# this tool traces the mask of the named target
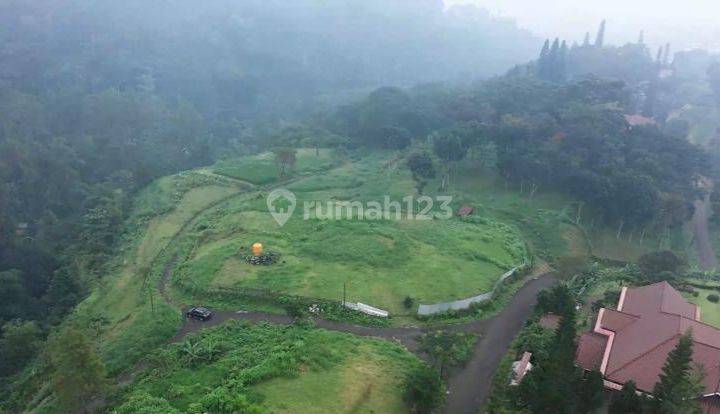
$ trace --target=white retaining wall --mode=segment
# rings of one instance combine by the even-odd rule
[[[381,317],[385,318],[389,316],[389,312],[384,310],[380,309],[361,303],[355,303],[345,302],[344,305],[346,307],[372,316]]]
[[[493,296],[499,285],[518,271],[522,267],[515,267],[504,274],[496,281],[491,291],[489,292],[468,298],[451,302],[439,303],[427,305],[419,304],[418,313],[420,315],[429,315],[441,313],[453,310],[461,310],[469,308],[472,304],[481,303],[490,300]]]

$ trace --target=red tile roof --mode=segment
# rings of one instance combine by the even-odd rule
[[[459,210],[457,214],[461,217],[466,217],[475,213],[475,208],[472,206],[468,205],[462,205]]]
[[[668,354],[676,345],[680,336],[688,330],[692,331],[694,343],[693,348],[693,360],[704,367],[705,373],[704,384],[706,389],[705,394],[720,392],[720,330],[700,321],[697,307],[689,303],[671,286],[666,282],[630,289],[624,287],[617,310],[601,309],[597,322],[592,332],[584,334],[580,337],[576,361],[585,369],[600,369],[607,380],[621,385],[630,380],[634,380],[640,390],[650,392],[657,381]]]
[[[716,396],[709,396],[700,399],[700,403],[701,407],[703,413],[710,414],[720,414],[720,397]]]
[[[586,332],[579,337],[576,357],[576,361],[579,365],[587,370],[599,370],[608,338],[604,335],[593,332]]]
[[[624,116],[627,123],[631,126],[652,125],[657,124],[653,119],[645,117],[641,115],[634,114],[630,115],[626,114]]]

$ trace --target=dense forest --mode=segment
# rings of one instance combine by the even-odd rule
[[[411,144],[411,137],[426,136],[434,143],[439,142],[438,158],[451,163],[461,161],[469,156],[491,160],[502,175],[516,183],[523,183],[531,192],[541,188],[561,189],[602,212],[606,220],[621,227],[628,223],[640,228],[651,223],[660,228],[684,222],[692,212],[692,178],[710,169],[708,155],[672,130],[655,125],[632,126],[624,115],[633,113],[633,94],[622,82],[602,80],[598,78],[564,84],[555,84],[532,77],[520,78],[512,77],[488,81],[474,89],[452,92],[430,88],[420,88],[409,91],[387,88],[376,91],[360,103],[341,109],[330,123],[335,132],[354,138],[354,144],[391,148],[404,148]],[[448,148],[454,149],[448,154],[443,153]]]

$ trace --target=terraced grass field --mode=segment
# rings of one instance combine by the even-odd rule
[[[151,304],[151,295],[159,296],[155,289],[155,281],[165,264],[155,260],[172,241],[175,235],[198,213],[209,206],[250,188],[218,177],[214,178],[189,172],[159,179],[137,196],[128,225],[127,243],[121,255],[108,265],[108,273],[94,292],[78,306],[74,319],[77,323],[97,326],[98,334],[102,340],[100,350],[110,371],[115,372],[124,369],[146,353],[148,349],[172,337],[180,323],[180,318],[176,311],[162,302],[158,296]]]
[[[278,165],[276,164],[274,153],[267,152],[262,154],[232,159],[219,162],[211,168],[211,171],[216,174],[225,176],[259,185],[268,184],[278,180]],[[293,170],[293,174],[304,174],[323,171],[329,169],[335,162],[334,151],[329,149],[319,149],[302,148],[297,150],[296,157],[296,163]]]
[[[90,331],[111,377],[134,372],[141,376],[113,400],[118,413],[130,413],[143,403],[163,412],[212,412],[202,405],[224,395],[238,396],[237,404],[258,405],[277,413],[313,412],[324,413],[406,413],[398,386],[403,374],[418,361],[395,345],[299,327],[221,327],[188,343],[166,346],[181,325],[180,305],[201,304],[220,309],[284,312],[286,304],[273,295],[296,295],[311,299],[342,300],[344,288],[348,299],[386,309],[399,318],[388,323],[419,323],[413,316],[416,304],[455,300],[487,291],[505,270],[527,261],[532,253],[547,260],[564,253],[586,254],[590,247],[583,232],[573,223],[572,201],[551,192],[532,194],[503,186],[503,180],[488,171],[457,168],[449,188],[440,191],[438,179],[427,184],[425,194],[431,197],[451,196],[453,212],[463,204],[472,204],[477,212],[469,218],[439,219],[439,203],[429,212],[430,220],[410,220],[408,214],[420,211],[419,204],[408,208],[402,198],[418,194],[401,152],[341,153],[300,149],[295,171],[280,182],[271,154],[244,157],[157,180],[137,195],[119,253],[107,266],[90,294],[67,321]],[[402,203],[400,219],[360,220],[356,213],[343,220],[323,219],[313,210],[305,221],[302,207],[306,201],[336,206],[349,201],[384,203],[384,198]],[[269,213],[265,198],[272,189],[284,187],[296,194],[298,207],[286,225],[280,227]],[[267,250],[281,254],[279,262],[271,266],[251,266],[244,261],[253,242],[262,242]],[[373,324],[345,308],[324,313],[330,319]],[[243,295],[242,291],[270,292],[273,299]],[[39,400],[34,412],[52,412],[52,407]],[[286,359],[275,359],[257,349],[268,349]],[[237,374],[246,386],[233,389]],[[407,297],[414,299],[412,308],[403,304]],[[503,307],[502,297],[492,306]],[[27,386],[42,386],[42,379]]]
[[[314,298],[341,300],[345,287],[348,300],[366,303],[398,314],[412,311],[403,307],[403,300],[408,296],[418,303],[430,303],[460,299],[488,291],[501,274],[527,260],[525,247],[517,229],[482,215],[466,219],[411,220],[406,217],[406,207],[400,220],[361,220],[356,216],[339,220],[322,220],[313,213],[305,220],[300,207],[286,224],[280,227],[268,212],[264,193],[253,193],[235,200],[221,210],[202,218],[201,231],[189,235],[191,250],[174,274],[173,283],[182,293],[184,303],[200,302],[210,292],[220,289],[256,289]],[[413,193],[413,183],[406,168],[399,164],[393,153],[377,153],[358,161],[350,162],[330,171],[293,182],[287,188],[296,193],[299,207],[306,202],[375,201],[382,203],[385,197],[398,201]],[[271,266],[253,266],[244,261],[250,245],[261,241],[269,251],[280,253],[281,261]]]

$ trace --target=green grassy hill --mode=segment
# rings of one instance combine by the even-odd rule
[[[506,225],[483,214],[464,220],[454,217],[450,219],[414,220],[407,218],[405,205],[402,220],[361,220],[355,215],[349,220],[319,219],[314,208],[308,219],[304,219],[302,206],[307,202],[322,203],[321,213],[328,212],[327,204],[345,201],[383,202],[386,195],[399,203],[405,196],[414,194],[413,184],[406,169],[393,153],[376,154],[347,162],[334,170],[292,182],[286,187],[297,195],[299,206],[288,223],[281,228],[268,213],[265,191],[251,192],[200,218],[195,232],[188,232],[178,245],[188,246],[179,252],[183,259],[172,276],[177,300],[183,303],[200,303],[213,299],[217,292],[235,289],[240,297],[244,289],[256,289],[311,298],[341,300],[345,284],[349,300],[362,302],[388,310],[394,314],[411,312],[403,307],[403,300],[409,296],[418,302],[429,303],[460,299],[488,291],[499,276],[509,269],[524,262],[527,254],[522,238],[514,227]],[[253,266],[244,261],[253,242],[262,242],[267,249],[280,254],[281,261],[271,266]],[[244,304],[239,300],[216,304],[233,308]],[[247,176],[238,166],[238,176]],[[253,164],[242,160],[241,166]]]
[[[168,343],[182,325],[181,306],[193,304],[207,305],[216,309],[285,312],[284,299],[297,297],[337,304],[346,285],[347,299],[391,310],[393,324],[423,323],[413,318],[414,309],[403,306],[407,296],[416,304],[454,300],[486,292],[503,272],[536,256],[549,260],[560,255],[588,253],[593,241],[574,222],[573,201],[548,191],[534,194],[505,186],[503,180],[487,171],[460,167],[447,190],[440,191],[436,180],[426,186],[427,196],[451,195],[453,210],[466,203],[476,207],[476,213],[468,218],[409,220],[405,205],[401,219],[369,220],[322,220],[313,212],[305,221],[302,205],[310,201],[334,205],[346,201],[383,202],[385,195],[397,202],[416,191],[402,154],[387,152],[338,154],[330,150],[299,150],[296,169],[279,182],[276,165],[268,154],[223,161],[217,165],[166,177],[151,184],[137,196],[119,253],[107,266],[89,295],[64,322],[82,329],[96,345],[114,385],[109,404],[127,413],[147,404],[168,408],[166,412],[203,412],[203,405],[225,392],[241,395],[244,402],[280,413],[405,412],[398,385],[403,373],[419,361],[396,345],[308,328],[234,325],[212,329],[177,345]],[[16,401],[18,407],[40,413],[54,411],[46,383],[51,367],[41,357],[21,375],[6,400]],[[267,211],[266,194],[281,186],[295,193],[299,207],[285,226],[278,226]],[[243,261],[252,243],[259,241],[281,257],[273,266],[253,266]],[[346,310],[323,317],[375,324]],[[282,358],[267,354],[266,350],[278,351]],[[441,212],[437,203],[429,215]]]

